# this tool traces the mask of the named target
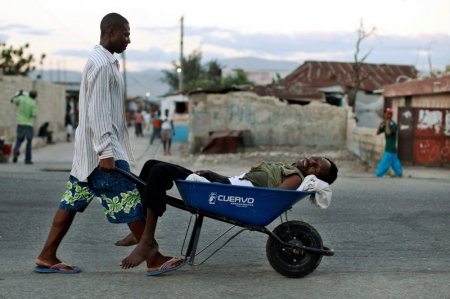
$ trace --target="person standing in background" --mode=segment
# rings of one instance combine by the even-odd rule
[[[150,141],[150,144],[153,144],[154,139],[157,138],[161,138],[161,122],[160,113],[158,110],[152,117],[152,123],[153,129]]]
[[[54,143],[52,137],[53,139],[53,131],[49,130],[49,122],[45,122],[39,129],[38,133],[38,137],[41,137],[47,144],[51,144]]]
[[[389,169],[391,167],[397,177],[401,177],[403,173],[402,165],[398,157],[396,141],[397,141],[397,125],[392,119],[393,112],[391,108],[386,108],[384,116],[384,120],[380,124],[376,133],[378,135],[384,132],[385,134],[385,150],[383,154],[382,158],[375,173],[377,177],[382,177]]]
[[[150,132],[150,119],[151,117],[149,113],[145,109],[141,111],[143,112],[142,113],[143,125],[142,125],[144,133],[145,132]]]
[[[137,137],[141,137],[143,136],[143,132],[142,127],[143,119],[142,115],[141,110],[138,110],[135,115],[135,124],[134,122],[135,128],[135,134]]]
[[[65,116],[65,120],[66,136],[66,141],[69,142],[71,141],[71,137],[73,133],[73,126],[72,119],[70,113],[70,111],[67,111]]]
[[[167,110],[166,108],[165,111],[164,115],[161,119],[162,123],[161,124],[161,137],[163,144],[164,150],[164,154],[167,155],[171,155],[171,148],[172,138],[175,134],[173,122],[173,119],[170,117],[168,108]]]
[[[37,92],[33,90],[29,92],[29,96],[25,95],[22,90],[10,100],[18,107],[16,118],[17,127],[16,141],[13,153],[13,162],[17,163],[20,152],[20,148],[22,143],[26,138],[25,164],[33,164],[32,159],[32,149],[33,127],[33,123],[37,113],[37,103],[36,105]]]

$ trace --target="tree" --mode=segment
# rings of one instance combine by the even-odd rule
[[[233,85],[252,84],[247,78],[245,72],[241,70],[237,70],[235,74],[226,76],[225,78],[222,78],[222,67],[215,59],[208,62],[202,67],[201,60],[202,56],[200,51],[195,51],[189,55],[187,59],[182,59],[181,68],[183,72],[183,90],[180,92],[185,92],[198,89],[216,89],[229,87]],[[161,81],[169,85],[171,92],[179,91],[179,84],[180,76],[177,71],[180,67],[177,63],[173,62],[173,70],[162,70],[163,76]]]
[[[18,48],[13,48],[13,46],[8,46],[4,43],[0,43],[1,54],[0,59],[0,69],[4,75],[17,75],[26,76],[30,72],[35,70],[36,68],[35,58],[34,58],[33,54],[26,54],[25,52],[29,47],[28,43]],[[46,55],[42,53],[39,60],[39,63],[41,66],[46,56]]]
[[[222,66],[216,61],[218,60],[212,60],[206,64],[206,75],[209,80],[212,81],[213,85],[217,85],[216,86],[220,85],[220,84],[222,77]]]
[[[251,85],[254,83],[249,80],[248,79],[246,73],[241,69],[236,69],[234,74],[229,75],[222,79],[221,82],[221,88],[225,88],[238,85]]]
[[[362,41],[375,33],[377,27],[373,27],[369,30],[366,30],[363,23],[363,20],[360,21],[360,26],[357,32],[358,36],[356,44],[356,48],[354,56],[354,65],[353,63],[354,78],[353,87],[349,94],[349,105],[354,108],[357,94],[363,81],[370,77],[370,74],[362,72],[362,66],[364,62],[371,53],[372,49],[369,50],[365,55],[360,58],[360,49]]]
[[[270,84],[274,85],[277,85],[281,83],[282,79],[281,75],[278,73],[277,72],[275,78],[272,78],[272,83]]]
[[[201,65],[201,54],[198,50],[189,55],[187,59],[183,58],[181,62],[181,66],[174,62],[172,62],[173,68],[172,70],[162,70],[164,76],[161,81],[168,84],[170,88],[170,91],[174,92],[179,90],[179,84],[180,76],[178,71],[181,67],[183,74],[183,90],[192,89],[196,81],[201,79],[202,68]]]

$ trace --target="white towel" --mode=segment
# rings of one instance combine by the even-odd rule
[[[209,183],[210,181],[205,178],[194,173],[190,174],[186,179],[188,181],[202,182]]]
[[[315,193],[310,196],[310,202],[320,209],[327,209],[331,202],[332,191],[328,183],[323,181],[319,179],[314,175],[307,175],[304,179],[300,186],[296,189],[299,191],[314,191]]]

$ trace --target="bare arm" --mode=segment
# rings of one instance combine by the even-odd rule
[[[383,130],[385,126],[385,121],[383,120],[380,124],[377,129],[376,135],[380,135],[378,134],[382,133]]]
[[[296,190],[300,185],[302,181],[302,180],[299,175],[295,174],[285,177],[283,177],[283,182],[276,188],[287,190]]]
[[[391,135],[392,131],[391,128],[390,121],[386,121],[385,129],[386,135]]]

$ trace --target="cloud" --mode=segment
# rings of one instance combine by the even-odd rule
[[[53,53],[53,54],[63,56],[72,57],[87,58],[89,55],[91,51],[89,50],[68,49],[62,49],[64,50],[59,50]]]
[[[254,57],[275,60],[294,61],[300,64],[307,60],[341,61],[352,62],[354,58],[357,37],[355,32],[301,32],[293,34],[244,34],[237,31],[215,27],[186,27],[184,31],[185,56],[191,54],[194,49],[200,49],[202,53],[203,63],[215,59],[242,57]],[[427,67],[430,57],[434,67],[443,68],[450,63],[450,34],[424,34],[411,36],[389,35],[380,35],[376,34],[362,41],[360,52],[360,57],[370,52],[365,62],[370,63],[380,63],[413,65],[420,69]],[[152,35],[157,35],[159,39],[151,38],[155,43],[154,47],[143,49],[130,48],[126,53],[128,65],[138,68],[164,68],[171,67],[172,61],[178,61],[179,55],[177,45],[179,36],[176,27],[142,27],[138,29]],[[88,51],[72,50],[62,50],[57,53],[64,56],[72,56],[87,57]],[[161,36],[170,42],[160,42]]]
[[[348,47],[351,43],[350,33],[298,33],[293,35],[281,34],[243,34],[236,31],[228,30],[222,30],[218,28],[195,28],[191,30],[188,28],[185,32],[185,36],[201,36],[202,44],[212,44],[219,47],[226,48],[232,48],[236,50],[244,50],[258,52],[263,52],[276,53],[280,56],[300,51],[309,52],[316,51],[322,47],[327,49],[327,51],[340,49],[344,46]]]
[[[295,60],[299,61],[308,60],[353,61],[356,47],[356,32],[322,32],[300,33],[291,35],[283,34],[243,34],[229,30],[221,30],[217,28],[195,28],[191,31],[187,30],[186,37],[198,35],[202,37],[202,49],[205,57],[211,57],[215,55],[219,57],[242,56],[252,56],[270,59],[285,60]],[[374,35],[362,41],[359,58],[370,52],[366,62],[373,63],[406,64],[421,67],[421,54],[425,49],[429,52],[437,67],[442,68],[450,63],[450,34],[423,34],[414,36]]]
[[[136,30],[139,30],[147,32],[156,33],[162,33],[173,32],[179,28],[178,26],[170,26],[162,27],[164,26],[158,27],[152,27],[140,26],[142,27],[137,27]]]
[[[31,27],[21,24],[3,24],[5,25],[0,25],[0,31],[14,30],[17,29],[27,29]]]
[[[21,24],[8,24],[0,26],[0,32],[4,31],[8,32],[7,36],[9,37],[12,31],[15,34],[25,35],[40,36],[46,36],[48,35],[52,32],[48,30],[40,30],[33,27]]]
[[[166,61],[164,62],[169,62],[178,58],[179,54],[179,53],[171,51],[165,51],[162,49],[153,47],[145,50],[137,50],[131,49],[126,52],[128,57],[138,61],[146,61],[151,60],[157,62]]]

